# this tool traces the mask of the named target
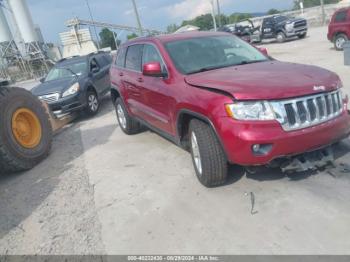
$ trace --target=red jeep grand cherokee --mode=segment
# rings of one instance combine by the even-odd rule
[[[209,187],[223,184],[226,180],[229,163],[247,166],[266,165],[279,158],[293,156],[328,146],[348,136],[350,132],[350,118],[347,108],[347,98],[343,97],[341,90],[342,84],[337,75],[324,69],[312,66],[280,62],[272,59],[254,47],[236,37],[226,33],[193,32],[187,33],[141,38],[128,42],[120,48],[114,64],[111,69],[112,97],[121,129],[128,135],[138,133],[142,124],[146,126],[179,145],[190,150],[197,176],[202,184]]]

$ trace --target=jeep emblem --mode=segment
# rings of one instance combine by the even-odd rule
[[[324,86],[314,86],[313,89],[315,91],[325,91],[326,89],[326,87]]]

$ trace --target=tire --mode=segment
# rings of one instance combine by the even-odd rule
[[[334,41],[334,46],[337,51],[341,51],[343,50],[343,46],[346,41],[348,41],[348,37],[344,34],[337,34],[339,35],[335,36]]]
[[[30,92],[23,89],[14,87],[10,88],[0,87],[0,173],[4,173],[17,172],[31,169],[42,160],[47,157],[51,148],[52,140],[52,127],[49,118],[49,116],[40,100],[33,96]]]
[[[224,151],[215,133],[211,127],[207,124],[197,119],[193,119],[190,123],[189,131],[190,147],[191,152],[192,160],[195,170],[197,177],[203,186],[208,187],[213,187],[221,185],[225,183],[227,178],[228,168],[228,162],[225,155]]]
[[[299,40],[300,39],[304,39],[306,37],[307,33],[303,33],[305,34],[298,35]]]
[[[93,116],[97,114],[100,107],[100,104],[98,96],[97,96],[96,92],[92,90],[87,92],[86,99],[87,100],[86,102],[87,104],[85,110],[86,114],[90,116]]]
[[[125,134],[130,135],[140,133],[141,129],[141,124],[130,116],[124,104],[122,99],[120,97],[116,99],[115,104],[116,113],[118,122],[120,127]]]
[[[276,38],[276,39],[278,43],[282,43],[285,42],[286,38],[286,35],[282,32],[278,32]]]

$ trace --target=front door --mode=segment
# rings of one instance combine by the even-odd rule
[[[172,135],[173,132],[171,124],[171,118],[173,110],[175,110],[175,101],[170,95],[172,86],[170,84],[167,77],[162,77],[142,76],[142,80],[139,84],[143,86],[142,91],[145,117],[147,121],[153,126]],[[142,63],[143,65],[150,62],[159,62],[161,65],[164,73],[168,74],[167,71],[166,66],[156,46],[149,44],[145,44],[144,46]]]

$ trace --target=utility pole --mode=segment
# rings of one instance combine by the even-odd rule
[[[143,29],[142,28],[140,19],[138,11],[135,0],[132,0],[134,10],[137,21],[138,26],[139,28],[140,34],[142,37],[143,33]]]
[[[325,25],[325,13],[324,0],[320,0],[321,7],[322,11],[322,25]]]
[[[218,22],[220,28],[222,26],[221,15],[221,11],[220,4],[219,0],[216,0],[217,4],[218,18]]]
[[[94,20],[91,9],[89,4],[89,0],[86,0],[86,2],[89,12],[91,20],[94,22]],[[94,30],[97,41],[97,46],[99,50],[100,48],[99,38],[98,36],[96,27],[94,24]]]
[[[215,0],[210,0],[211,7],[211,11],[213,20],[214,27],[214,31],[217,31],[217,28],[215,16],[214,6],[214,2],[213,1]]]

